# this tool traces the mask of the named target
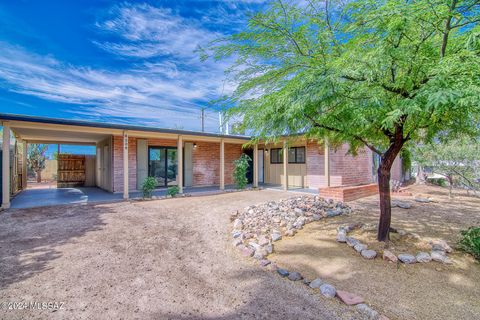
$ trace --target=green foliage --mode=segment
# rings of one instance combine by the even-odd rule
[[[402,171],[405,172],[406,172],[411,169],[412,165],[412,157],[411,152],[407,149],[403,149],[401,153],[402,165]]]
[[[178,186],[171,186],[169,187],[168,187],[167,191],[167,195],[172,196],[170,197],[174,197],[179,194],[179,190],[180,191]]]
[[[328,137],[331,142],[348,142],[353,150],[366,145],[379,154],[387,152],[397,137],[402,145],[430,141],[441,132],[454,136],[459,134],[478,135],[480,111],[480,47],[479,6],[472,0],[450,2],[442,1],[365,0],[343,1],[311,0],[306,4],[288,0],[271,2],[265,11],[253,14],[243,30],[231,36],[217,40],[201,50],[203,58],[232,59],[236,62],[227,71],[228,80],[238,84],[234,93],[221,101],[227,106],[236,106],[229,109],[230,116],[243,116],[243,127],[253,130],[257,137],[274,140],[286,134],[302,132],[310,136],[320,138]]]
[[[142,189],[143,197],[146,198],[151,198],[156,187],[157,182],[155,178],[153,177],[146,177],[142,185]]]
[[[440,187],[445,187],[447,184],[446,180],[443,178],[432,178],[428,179],[429,182],[435,185],[442,186]]]
[[[48,148],[48,145],[44,144],[29,144],[28,152],[27,157],[27,161],[30,168],[32,170],[37,173],[45,169],[46,165],[46,156],[45,154]]]
[[[470,227],[469,229],[461,231],[462,237],[458,244],[460,249],[464,251],[473,255],[476,259],[480,261],[480,227]]]
[[[246,175],[248,170],[249,164],[249,162],[253,160],[247,155],[246,154],[242,154],[239,159],[238,159],[233,162],[234,164],[234,169],[233,176],[235,184],[238,189],[244,189],[248,182],[247,176]]]
[[[421,165],[425,167],[431,167],[434,173],[444,176],[452,185],[456,185],[475,190],[480,187],[476,180],[480,175],[480,144],[475,140],[465,137],[444,142],[440,141],[424,145],[420,145],[413,148],[415,160]]]

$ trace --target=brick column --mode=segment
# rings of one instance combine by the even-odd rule
[[[6,209],[10,207],[10,174],[11,176],[10,167],[10,128],[8,123],[4,122],[3,125],[3,134],[2,157],[2,208]]]
[[[124,131],[123,136],[123,177],[124,181],[123,192],[123,198],[128,200],[129,196],[129,178],[128,157],[128,135],[127,131]]]
[[[179,135],[177,143],[177,163],[178,161],[177,168],[177,184],[179,189],[179,193],[182,194],[183,192],[183,139],[181,135]]]
[[[284,183],[283,188],[286,192],[288,189],[288,150],[286,141],[284,141],[283,152],[283,163],[284,179]]]

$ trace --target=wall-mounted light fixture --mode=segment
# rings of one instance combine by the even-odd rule
[[[195,142],[193,145],[194,150],[195,149],[197,148],[197,144]]]

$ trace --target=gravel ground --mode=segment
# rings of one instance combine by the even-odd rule
[[[345,244],[336,242],[336,230],[338,226],[359,222],[377,224],[379,215],[378,202],[377,197],[370,197],[350,203],[354,209],[352,214],[323,220],[308,225],[292,238],[287,238],[277,243],[274,255],[268,258],[284,267],[297,270],[310,277],[319,276],[337,287],[359,294],[375,309],[392,319],[480,319],[480,265],[472,256],[456,251],[448,256],[453,260],[453,265],[447,265],[436,262],[410,265],[387,263],[380,257],[373,260],[366,260]],[[409,189],[416,196],[429,197],[435,202],[427,203],[414,202],[414,197],[405,197],[397,198],[412,204],[412,209],[394,208],[392,212],[392,226],[401,229],[419,234],[424,239],[444,239],[453,247],[459,238],[459,231],[473,225],[480,225],[480,198],[468,197],[464,191],[455,191],[455,199],[449,199],[447,189],[430,186],[414,186]],[[406,251],[414,254],[418,252]]]
[[[256,319],[356,319],[360,318],[353,308],[344,306],[336,300],[327,300],[301,284],[289,282],[272,273],[264,271],[234,251],[230,243],[230,213],[249,205],[292,196],[291,193],[264,190],[199,197],[142,202],[125,202],[106,204],[50,207],[8,211],[0,214],[0,302],[64,302],[63,309],[54,312],[46,310],[32,310],[0,311],[0,318],[13,319]]]

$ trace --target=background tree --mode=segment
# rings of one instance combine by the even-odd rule
[[[460,186],[475,191],[480,186],[476,179],[480,178],[480,145],[477,141],[466,138],[453,140],[443,143],[434,143],[419,146],[414,149],[414,156],[416,161],[419,165],[431,167],[434,173],[444,176],[448,182],[449,186],[449,194],[452,198],[452,189],[454,185]]]
[[[42,180],[41,171],[45,169],[46,165],[46,156],[45,154],[49,146],[45,144],[29,144],[28,153],[27,158],[29,167],[35,172],[37,181],[39,184]]]
[[[222,101],[227,105],[234,106],[229,113],[243,116],[243,126],[252,130],[258,138],[273,140],[285,134],[304,132],[308,137],[327,138],[334,143],[349,143],[352,154],[364,145],[381,157],[378,173],[381,212],[378,231],[378,241],[388,240],[391,217],[390,188],[390,171],[394,160],[406,144],[430,141],[441,131],[453,137],[458,134],[479,135],[480,55],[479,1],[438,0],[418,1],[391,0],[337,1],[276,1],[270,2],[265,10],[251,15],[243,31],[218,40],[201,50],[204,58],[224,59],[228,58],[236,60],[227,71],[228,78],[238,84],[236,90]]]

